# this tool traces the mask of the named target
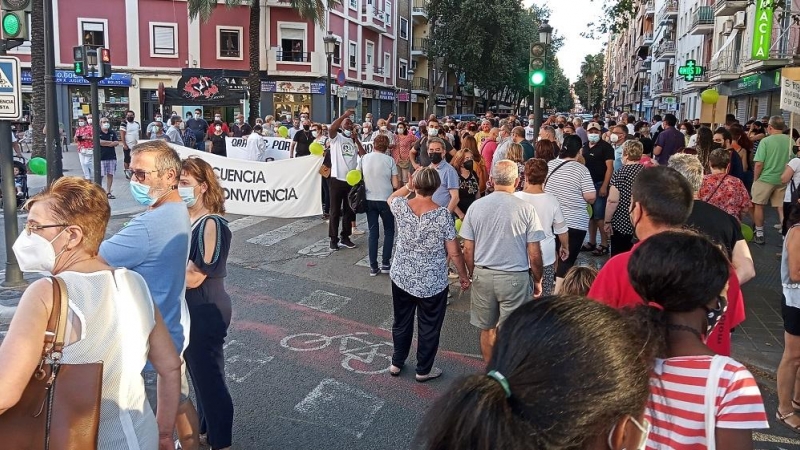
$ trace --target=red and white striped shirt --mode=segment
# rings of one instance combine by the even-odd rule
[[[652,425],[647,442],[647,450],[663,450],[668,449],[683,450],[706,450],[705,413],[705,390],[712,360],[712,356],[692,356],[656,360],[656,364],[650,379],[650,397],[645,415]],[[726,361],[718,383],[716,403],[716,428],[739,429],[765,429],[769,427],[763,401],[757,384],[751,373],[741,364],[725,356]]]

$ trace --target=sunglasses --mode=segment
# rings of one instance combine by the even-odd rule
[[[126,177],[131,178],[135,178],[137,181],[142,182],[146,179],[147,174],[159,172],[156,170],[146,171],[142,170],[124,169],[124,173]]]

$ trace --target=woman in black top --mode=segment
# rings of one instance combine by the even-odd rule
[[[639,131],[634,135],[639,141],[642,145],[643,149],[643,154],[652,156],[654,146],[654,142],[650,135],[650,127],[648,123],[644,121],[640,121],[636,126],[636,130]]]
[[[225,136],[223,132],[222,126],[221,122],[215,122],[214,127],[211,131],[209,138],[212,142],[211,153],[222,156],[227,156]]]
[[[480,197],[478,177],[473,167],[474,163],[472,151],[465,149],[456,153],[453,159],[452,164],[458,173],[459,177],[459,201],[454,212],[460,219],[463,219],[470,205]]]

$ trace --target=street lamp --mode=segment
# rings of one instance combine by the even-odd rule
[[[331,123],[332,100],[331,87],[331,73],[332,57],[335,51],[336,46],[339,40],[329,31],[327,35],[323,38],[325,51],[327,59],[327,81],[326,100],[327,104],[326,109],[326,116],[327,124]]]
[[[623,82],[620,86],[622,99],[622,103],[623,111],[626,101],[626,94],[628,86],[626,82]]]
[[[533,94],[534,94],[534,136],[538,136],[541,123],[542,113],[541,111],[544,101],[542,97],[542,86],[535,86]],[[549,24],[547,20],[543,20],[539,27],[539,42],[545,45],[546,50],[551,42],[551,40],[553,29]]]
[[[409,92],[408,103],[407,120],[410,124],[413,119],[412,114],[412,95],[413,81],[413,77],[415,70],[409,67],[407,70],[409,81]]]
[[[639,102],[638,109],[637,117],[641,122],[642,116],[642,106],[644,87],[643,82],[645,78],[648,71],[648,66],[647,62],[643,63],[638,72],[639,94]]]

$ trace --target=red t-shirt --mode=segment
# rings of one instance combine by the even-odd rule
[[[632,287],[628,275],[628,264],[632,253],[640,243],[636,243],[630,252],[620,254],[610,259],[602,268],[588,293],[587,297],[616,308],[622,308],[644,303],[641,298]],[[727,297],[728,305],[726,313],[721,317],[708,337],[706,344],[715,353],[726,356],[730,356],[731,350],[731,330],[745,320],[745,313],[742,295],[739,282],[735,272],[731,266],[729,277],[729,283]]]

